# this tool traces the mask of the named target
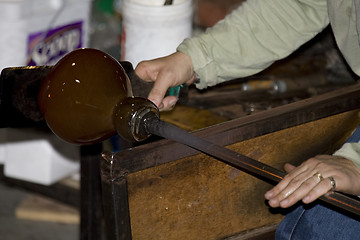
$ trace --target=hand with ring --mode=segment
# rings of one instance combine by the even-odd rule
[[[356,195],[360,195],[360,169],[350,160],[341,157],[328,155],[320,155],[303,162],[300,166],[296,167],[290,164],[285,164],[285,170],[288,174],[274,187],[265,194],[265,197],[271,207],[279,207],[286,208],[291,206],[301,200],[305,203],[310,203],[330,191],[338,191],[349,194]]]

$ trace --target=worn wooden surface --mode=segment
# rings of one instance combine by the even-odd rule
[[[277,224],[282,218],[281,214],[270,213],[265,204],[263,194],[271,186],[261,181],[210,157],[201,154],[197,151],[184,145],[167,140],[160,140],[115,153],[104,153],[102,164],[102,182],[107,192],[104,196],[104,209],[108,209],[107,214],[108,233],[121,239],[153,239],[222,239],[265,226]],[[337,115],[338,114],[360,108],[359,96],[360,84],[355,85],[265,111],[235,119],[194,132],[193,134],[222,146],[225,146],[280,169],[285,161],[296,163],[319,153],[330,152],[338,147],[359,123],[358,112],[353,112]]]
[[[79,224],[80,220],[79,210],[49,198],[44,197],[39,195],[31,194],[21,201],[20,205],[15,209],[15,216],[19,219],[37,221],[56,222],[66,224]]]
[[[264,182],[203,154],[199,154],[128,175],[128,186],[131,224],[133,239],[222,239],[236,234],[243,231],[277,223],[282,219],[283,215],[272,209],[269,209],[265,202],[263,195],[271,186]],[[328,153],[339,147],[351,133],[359,123],[359,116],[357,112],[352,111],[319,120],[233,144],[229,148],[280,169],[286,161],[296,164],[310,157],[320,153]]]
[[[181,128],[188,131],[192,131],[196,130],[210,126],[230,120],[229,118],[218,115],[211,112],[207,110],[186,106],[182,105],[178,105],[173,111],[161,113],[161,120],[168,122]]]

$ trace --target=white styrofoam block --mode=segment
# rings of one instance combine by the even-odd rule
[[[80,150],[78,146],[69,144],[57,138],[54,134],[34,129],[7,129],[7,132],[5,148],[5,158],[4,175],[8,177],[24,180],[45,185],[49,185],[54,183],[79,171],[80,167]]]

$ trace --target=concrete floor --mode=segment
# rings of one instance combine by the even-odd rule
[[[30,193],[18,188],[11,187],[0,181],[0,240],[41,240],[45,239],[58,240],[72,240],[79,239],[79,226],[76,224],[66,224],[38,221],[34,221],[17,219],[15,215],[15,210],[22,200],[30,194]]]

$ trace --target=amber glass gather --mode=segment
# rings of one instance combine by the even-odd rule
[[[152,109],[152,111],[158,112],[156,106],[148,100],[141,98],[135,98],[137,101],[130,101],[125,99],[134,99],[129,78],[119,62],[107,54],[95,49],[78,49],[68,54],[57,63],[43,82],[40,89],[38,97],[38,101],[41,112],[51,130],[59,137],[68,142],[76,144],[89,144],[99,142],[110,137],[120,131],[126,132],[125,137],[130,140],[139,140],[130,138],[132,137],[127,131],[131,126],[122,122],[121,124],[115,124],[121,118],[131,119],[135,117],[130,114],[138,114],[137,109]],[[122,102],[128,102],[125,106]],[[142,140],[143,136],[138,139]]]

